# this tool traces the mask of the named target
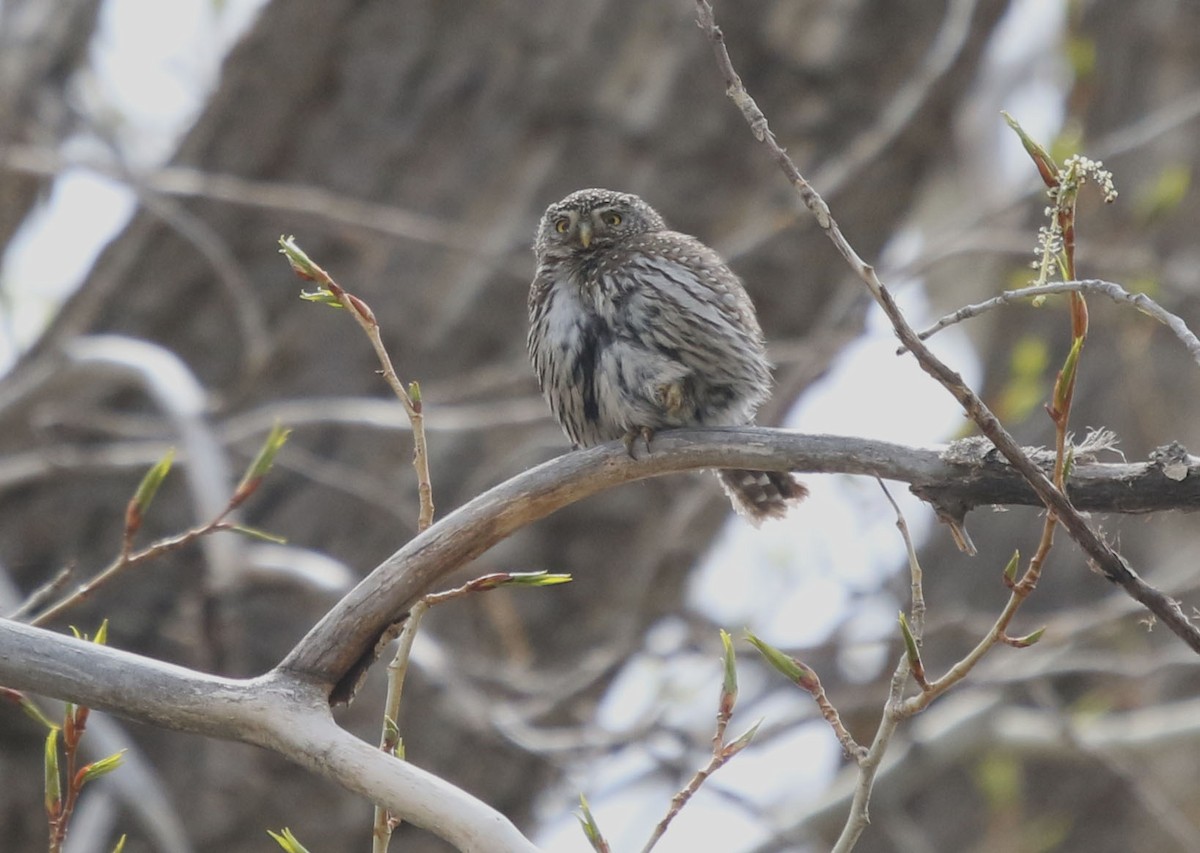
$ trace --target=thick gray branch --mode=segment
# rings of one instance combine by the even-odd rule
[[[360,793],[407,820],[432,830],[463,850],[525,851],[534,849],[501,815],[443,780],[394,759],[340,729],[330,717],[329,701],[352,696],[354,681],[375,658],[377,645],[396,621],[439,580],[518,529],[576,501],[624,482],[686,470],[727,467],[868,475],[909,483],[913,490],[952,515],[982,504],[1040,504],[1027,482],[983,442],[961,442],[948,450],[918,449],[882,442],[748,427],[739,429],[670,431],[656,436],[651,455],[631,459],[620,442],[564,455],[500,484],[446,517],[396,552],[336,605],[273,672],[254,680],[223,679],[0,619],[0,684],[76,702],[167,728],[267,747]],[[1200,465],[1179,448],[1171,448],[1149,464],[1078,464],[1067,487],[1075,506],[1098,511],[1143,512],[1200,506]]]
[[[242,681],[216,677],[0,618],[0,682],[8,687],[63,699],[162,727],[266,747],[384,806],[402,818],[434,832],[463,851],[528,853],[536,849],[502,815],[448,782],[386,754],[339,728],[332,718],[324,692],[277,674]]]
[[[939,450],[910,448],[885,442],[748,427],[716,430],[673,430],[657,435],[650,456],[631,459],[620,442],[567,454],[502,483],[447,516],[392,555],[334,607],[287,657],[280,667],[326,689],[336,684],[332,699],[345,702],[354,693],[355,683],[376,656],[376,645],[422,594],[447,575],[519,529],[565,506],[620,483],[685,470],[725,468],[859,474],[906,482],[945,516],[959,520],[973,506],[1000,504],[1038,505],[1042,503],[1023,477],[996,453],[978,445],[957,445],[951,461]],[[1067,487],[1076,508],[1096,511],[1143,512],[1200,506],[1200,468],[1189,459],[1179,480],[1168,478],[1157,464],[1079,464]]]

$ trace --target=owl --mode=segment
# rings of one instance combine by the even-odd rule
[[[534,245],[537,265],[528,300],[530,326],[526,343],[540,386],[553,414],[576,448],[621,438],[632,454],[639,437],[648,446],[655,431],[674,427],[747,425],[770,393],[771,373],[756,312],[740,280],[711,248],[691,236],[669,230],[660,215],[638,196],[604,189],[584,189],[548,207],[540,221]],[[808,490],[789,473],[722,470],[716,472],[736,511],[754,523],[784,515],[790,503],[802,499]]]

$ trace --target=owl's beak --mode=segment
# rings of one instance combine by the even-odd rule
[[[589,248],[593,235],[593,230],[590,222],[582,221],[579,224],[579,239],[584,249]]]

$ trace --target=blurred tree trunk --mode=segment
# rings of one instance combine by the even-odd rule
[[[567,449],[543,408],[523,352],[532,230],[545,205],[582,186],[609,186],[642,194],[676,226],[728,251],[758,305],[779,366],[780,393],[765,420],[775,419],[858,330],[865,298],[726,99],[689,1],[591,0],[570,3],[296,0],[272,3],[228,60],[221,85],[173,162],[203,172],[311,187],[423,216],[407,236],[321,212],[278,209],[252,191],[242,204],[154,196],[110,247],[44,339],[0,386],[0,454],[40,451],[54,466],[3,487],[1,560],[27,590],[73,560],[92,570],[116,551],[123,505],[143,467],[115,453],[129,441],[180,441],[144,388],[63,355],[78,336],[108,332],[153,342],[179,357],[206,388],[208,421],[225,437],[235,473],[254,450],[279,402],[351,395],[385,397],[369,348],[345,316],[297,300],[300,287],[276,252],[277,235],[293,233],[314,258],[375,308],[402,378],[420,380],[429,411],[434,497],[442,515],[503,478]],[[494,707],[538,708],[528,722],[566,724],[588,719],[607,676],[659,615],[681,610],[682,581],[728,509],[711,478],[676,478],[625,487],[561,512],[484,556],[472,573],[501,569],[571,571],[576,582],[550,591],[501,593],[452,605],[430,621],[443,658],[415,674],[401,720],[409,757],[529,824],[536,796],[560,771],[553,761],[526,751],[500,734]],[[957,165],[946,130],[963,111],[984,47],[1007,4],[742,0],[716,6],[734,62],[800,166],[820,176],[870,130],[922,67],[950,8],[972,10],[962,47],[898,135],[827,193],[839,221],[863,256],[873,260],[921,195]],[[275,663],[330,602],[309,590],[242,571],[236,549],[223,569],[195,549],[117,584],[69,621],[86,630],[108,615],[115,645],[230,674],[259,673]],[[245,520],[366,572],[413,534],[417,507],[407,436],[354,421],[299,420],[280,469],[247,509]],[[368,805],[247,748],[139,732],[203,851],[261,850],[264,828],[290,825],[312,850],[366,848]],[[1132,17],[1125,3],[1087,3],[1071,31],[1097,58],[1072,91],[1071,110],[1089,143],[1200,87],[1200,17],[1186,3],[1147,0]],[[1154,282],[1168,309],[1196,314],[1195,192],[1165,211],[1140,204],[1167,168],[1198,169],[1194,132],[1169,134],[1112,159],[1123,194],[1118,208],[1103,209],[1084,193],[1080,255],[1085,272],[1117,280]],[[1116,428],[1131,459],[1173,438],[1198,446],[1191,363],[1164,328],[1096,300],[1074,423]],[[1113,767],[1085,757],[1074,763],[1031,762],[1023,767],[1025,817],[1070,824],[1060,849],[1173,849]],[[978,780],[990,757],[985,743],[965,762],[929,775],[918,794],[877,801],[861,851],[898,849],[889,819],[920,822],[934,850],[971,849],[983,826],[1004,824]],[[1014,546],[1031,553],[1037,514],[1016,512],[970,521],[983,557],[966,563],[939,533],[925,555],[936,597],[973,614],[994,615],[1004,595],[996,575]],[[1064,311],[997,311],[971,328],[988,371],[983,390],[997,402],[1010,384],[1014,342],[1036,338],[1049,346],[1046,388],[1068,344]],[[1194,519],[1100,520],[1138,569],[1165,588],[1195,554]],[[1026,617],[1030,630],[1059,608],[1095,605],[1111,594],[1064,539]],[[1004,287],[1021,259],[985,257],[930,276],[936,300],[951,308]],[[1055,700],[1128,705],[1194,693],[1194,676],[1111,685],[1052,683]],[[2,786],[5,837],[26,848],[40,838],[37,783]],[[29,726],[2,731],[7,779],[38,780],[39,748]],[[147,534],[179,530],[198,513],[176,482],[155,507]],[[369,740],[378,735],[379,671],[344,720]],[[1175,639],[1145,632],[1131,616],[1108,641],[1159,648]],[[1047,443],[1049,426],[1037,407],[1013,426],[1027,443]],[[22,218],[29,194],[0,208],[0,224]],[[1031,244],[1042,199],[1030,198],[1024,228]],[[404,850],[441,850],[435,839],[413,833]],[[952,643],[931,648],[931,664],[962,651]],[[1191,786],[1190,776],[1156,779],[1156,784]],[[87,466],[71,463],[75,450],[91,452]]]
[[[69,0],[50,6],[37,0],[11,0],[0,7],[0,145],[35,143],[55,147],[65,139],[74,126],[66,92],[69,81],[83,59],[96,22],[99,0]],[[47,184],[44,179],[6,174],[0,184],[0,247],[7,245]]]

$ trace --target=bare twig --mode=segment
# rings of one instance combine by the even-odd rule
[[[134,381],[152,400],[167,422],[172,442],[186,458],[185,481],[191,501],[191,522],[194,527],[208,522],[226,507],[234,474],[226,451],[208,419],[208,391],[187,364],[167,347],[147,341],[114,334],[70,336],[63,346],[73,370],[115,372],[125,381]],[[234,583],[242,565],[241,542],[233,537],[204,537],[200,543],[204,553],[205,587],[212,589],[223,589]]]
[[[901,711],[908,676],[922,673],[914,668],[910,655],[906,654],[899,661],[893,673],[888,696],[872,745],[858,761],[858,777],[845,821],[834,850],[843,853],[852,849],[869,822],[869,804],[874,784],[884,756],[889,748],[896,729],[904,716]],[[896,514],[896,524],[905,544],[910,572],[911,601],[910,608],[911,638],[915,648],[923,637],[925,614],[925,602],[923,592],[923,573],[903,514],[883,482],[879,481],[880,486]]]
[[[270,750],[355,793],[359,793],[448,841],[455,849],[477,853],[535,853],[536,849],[503,815],[452,784],[409,763],[397,760],[340,727],[331,715],[323,689],[279,672],[253,679],[230,679],[217,677],[0,618],[0,682],[11,688],[61,698],[156,726],[260,746]]]
[[[144,549],[130,553],[122,553],[107,566],[87,581],[81,584],[70,594],[27,621],[32,625],[45,625],[75,606],[91,597],[95,591],[128,570],[181,548],[205,536],[220,531],[236,529],[237,525],[225,519],[225,513],[208,523],[173,536],[163,538]]]
[[[977,317],[999,306],[1012,304],[1041,296],[1077,292],[1093,293],[1107,297],[1115,302],[1133,307],[1168,327],[1185,346],[1194,359],[1200,365],[1200,341],[1180,317],[1167,311],[1144,293],[1131,293],[1118,284],[1100,280],[1081,280],[1075,281],[1056,282],[1007,291],[983,302],[966,306],[944,316],[931,326],[919,333],[918,338],[925,340],[943,329],[968,319]]]
[[[311,261],[290,238],[280,240],[281,250],[297,274],[318,284],[318,292],[302,294],[307,300],[336,303],[351,314],[367,336],[376,354],[384,378],[402,404],[411,424],[414,441],[413,464],[417,474],[419,499],[418,532],[426,530],[433,522],[434,509],[420,385],[413,381],[406,388],[399,378],[383,343],[377,318],[367,303],[339,286],[325,270]],[[412,643],[422,614],[431,602],[422,601],[413,606],[402,631],[400,646],[388,670],[388,691],[383,722],[380,749],[388,754],[403,758],[398,752],[400,741],[397,725],[400,698]],[[386,853],[393,833],[400,821],[380,805],[375,805],[371,848],[377,853]]]
[[[672,799],[667,813],[654,829],[650,838],[641,853],[649,853],[661,838],[673,820],[709,777],[730,760],[750,743],[758,729],[757,723],[730,744],[723,744],[716,749],[707,764],[696,772],[690,781]]]
[[[419,385],[414,381],[406,388],[399,378],[382,341],[379,324],[370,306],[363,300],[338,285],[326,271],[310,260],[291,238],[280,238],[281,250],[296,273],[303,278],[317,283],[319,290],[314,294],[304,294],[313,301],[331,301],[347,310],[367,335],[379,361],[383,378],[403,405],[412,427],[414,442],[414,455],[413,464],[417,474],[420,503],[418,531],[423,531],[432,524],[434,509],[424,423],[423,408]]]
[[[697,772],[686,786],[672,798],[668,811],[655,827],[641,853],[649,853],[665,833],[670,824],[708,777],[749,743],[758,728],[758,723],[729,746],[725,745],[725,734],[737,700],[738,686],[736,659],[732,638],[726,630],[721,630],[723,675],[721,691],[719,696],[715,730],[712,740],[712,756],[706,767]]]
[[[910,620],[914,636],[919,640],[923,637],[926,609],[923,591],[923,574],[905,517],[884,482],[877,478],[879,486],[896,514],[896,525],[904,542],[910,571]]]
[[[425,599],[417,602],[410,611],[399,636],[396,652],[388,666],[387,693],[385,701],[383,729],[379,748],[382,752],[404,760],[398,726],[399,709],[413,643],[422,620],[430,605]],[[391,837],[400,821],[381,805],[375,805],[372,838],[373,850],[377,853],[386,853]]]
[[[222,509],[208,522],[178,534],[160,539],[141,551],[133,551],[133,539],[141,526],[144,515],[171,466],[173,450],[157,462],[144,477],[126,506],[125,521],[119,553],[106,567],[79,586],[71,593],[29,620],[32,625],[44,625],[92,595],[96,590],[131,568],[162,556],[219,531],[239,530],[260,535],[228,519],[258,488],[287,437],[287,431],[275,426]]]
[[[865,756],[866,750],[859,746],[843,723],[837,710],[828,699],[818,675],[814,669],[802,661],[787,654],[758,637],[747,630],[746,638],[760,653],[770,665],[798,687],[812,696],[822,716],[831,727],[847,758],[860,762]]]
[[[6,617],[18,621],[24,621],[29,614],[34,613],[50,602],[65,589],[77,572],[79,563],[72,562],[58,571],[55,575],[28,595],[12,612],[8,613]]]
[[[1099,537],[1066,497],[1029,458],[978,395],[965,385],[960,375],[935,356],[917,336],[872,267],[863,260],[847,241],[822,198],[808,183],[771,133],[766,117],[746,91],[731,62],[721,30],[715,24],[712,8],[706,0],[696,0],[699,24],[713,46],[717,64],[726,81],[727,94],[743,114],[756,140],[765,145],[831,242],[862,281],[888,317],[901,343],[913,354],[921,368],[948,390],[978,427],[1021,474],[1101,573],[1149,610],[1195,651],[1200,654],[1200,632],[1176,601],[1143,580],[1115,550]]]
[[[522,573],[498,572],[481,576],[453,589],[424,596],[409,611],[399,635],[395,654],[388,667],[388,686],[385,704],[383,730],[379,749],[387,754],[403,759],[404,755],[397,723],[403,687],[408,670],[413,642],[425,614],[432,606],[448,602],[475,592],[487,591],[502,586],[548,586],[571,581],[570,575],[542,572]],[[375,808],[372,838],[374,853],[386,853],[391,838],[400,820],[378,804]]]
[[[909,717],[927,708],[931,703],[965,678],[983,658],[989,652],[1007,638],[1006,630],[1030,591],[1026,589],[1014,588],[1010,593],[1009,599],[990,629],[966,655],[949,668],[944,675],[922,686],[921,692],[896,705],[892,711],[900,718]]]
[[[893,736],[902,718],[898,712],[910,672],[908,657],[902,656],[894,671],[890,684],[889,693],[876,733],[871,745],[858,761],[858,775],[845,825],[831,853],[847,853],[851,851],[869,822],[869,804],[873,785]]]

